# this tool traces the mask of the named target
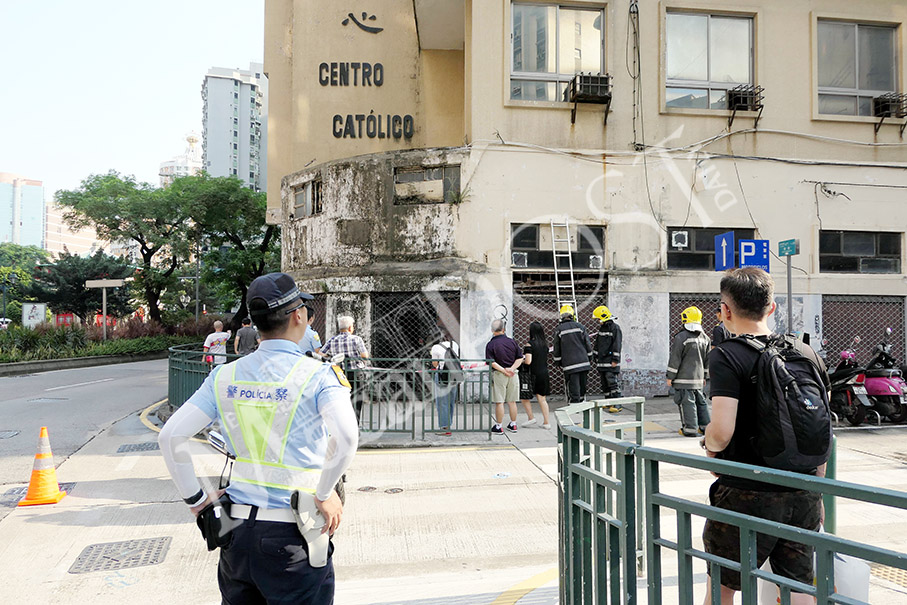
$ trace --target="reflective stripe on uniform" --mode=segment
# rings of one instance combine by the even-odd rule
[[[570,329],[566,329],[559,332],[557,333],[561,336],[572,333],[581,333],[583,330],[580,328],[572,328]]]
[[[592,366],[587,362],[582,362],[582,363],[570,365],[571,366],[565,366],[561,369],[565,372],[572,369],[586,368],[590,368]]]
[[[314,493],[320,478],[320,468],[305,468],[237,458],[234,463],[231,477],[231,481],[291,491],[297,490]]]

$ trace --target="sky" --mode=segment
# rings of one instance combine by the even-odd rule
[[[202,133],[201,86],[209,67],[248,68],[249,62],[263,62],[264,0],[157,0],[151,3],[132,0],[52,0],[30,1],[0,0],[0,21],[4,29],[0,41],[0,170],[43,181],[48,199],[58,189],[75,189],[86,176],[113,170],[156,185],[160,163],[184,152],[188,132]]]

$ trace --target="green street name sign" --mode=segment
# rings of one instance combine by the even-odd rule
[[[780,241],[778,245],[779,249],[779,257],[789,256],[798,255],[800,251],[799,240],[797,239]]]

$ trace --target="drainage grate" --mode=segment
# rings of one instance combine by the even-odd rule
[[[907,571],[900,569],[890,567],[875,563],[870,563],[871,571],[872,575],[899,585],[903,587],[907,587]]]
[[[19,434],[21,432],[17,430],[2,430],[4,431],[0,431],[0,439],[8,439],[13,437]]]
[[[172,540],[171,536],[91,545],[85,548],[68,571],[73,574],[124,569],[157,564],[163,562]]]
[[[146,442],[148,443],[124,444],[118,448],[117,453],[151,451],[160,450],[159,442]]]
[[[69,400],[69,398],[61,397],[38,397],[36,398],[32,398],[27,400],[28,402],[43,403],[50,403]]]

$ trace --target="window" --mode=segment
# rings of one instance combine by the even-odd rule
[[[542,5],[514,3],[512,7],[512,33],[511,98],[517,100],[561,101],[566,84],[578,72],[604,73],[604,11],[600,9],[583,9],[562,7],[555,5]]]
[[[896,92],[898,87],[897,78],[895,27],[890,27],[819,20],[818,25],[818,112],[822,114],[872,116],[872,98],[888,92]]]
[[[901,273],[901,250],[902,234],[853,231],[830,231],[822,230],[820,234],[820,248],[819,252],[820,272],[857,273]]]
[[[323,184],[321,179],[316,179],[307,183],[302,187],[296,190],[295,195],[296,217],[307,217],[322,213],[323,209]],[[255,178],[251,173],[249,178]]]
[[[727,109],[726,90],[742,84],[753,84],[753,18],[677,12],[668,12],[666,23],[666,107],[674,108]]]
[[[539,250],[539,224],[511,224],[511,250]]]
[[[394,169],[395,195],[395,204],[454,203],[461,201],[460,178],[460,165],[455,165],[431,167],[398,167]]]
[[[754,239],[754,229],[702,228],[668,228],[668,251],[667,255],[668,269],[687,270],[714,270],[715,264],[715,256],[714,237],[729,231],[734,231],[735,241],[735,248],[738,248],[737,243],[742,239]],[[737,249],[734,250],[736,266],[739,258]]]
[[[237,143],[233,143],[233,149],[236,150],[238,149],[238,145]]]
[[[236,130],[233,131],[233,136],[234,138],[238,137],[238,131]]]
[[[233,93],[234,99],[238,99],[239,97],[238,91]]]
[[[587,225],[579,225],[577,228],[577,251],[590,252],[601,255],[604,244],[605,231],[603,226]]]
[[[234,117],[233,120],[234,127],[238,125],[238,118]]]

